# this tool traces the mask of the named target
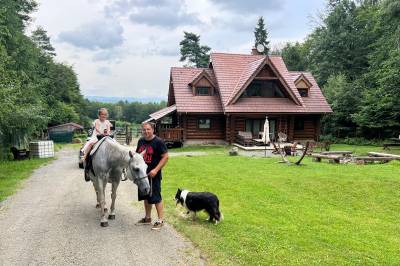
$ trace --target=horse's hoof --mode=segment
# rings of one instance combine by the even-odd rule
[[[110,214],[108,217],[109,220],[115,220],[115,215],[114,214]]]
[[[95,207],[96,209],[100,208],[100,204],[98,202]]]
[[[108,222],[102,222],[100,223],[101,227],[108,227]]]

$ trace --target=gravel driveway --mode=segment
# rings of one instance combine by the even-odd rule
[[[100,227],[99,212],[95,207],[95,194],[91,183],[84,182],[82,170],[77,168],[77,150],[70,148],[65,148],[57,153],[57,160],[35,171],[33,175],[23,184],[23,188],[0,205],[0,265],[128,265],[199,265],[204,264],[199,251],[167,224],[161,232],[150,231],[150,226],[134,226],[135,222],[142,217],[143,211],[134,207],[132,203],[136,198],[136,186],[131,182],[127,181],[120,184],[116,204],[116,220],[110,220],[107,228]],[[110,204],[110,185],[107,189],[107,204]]]

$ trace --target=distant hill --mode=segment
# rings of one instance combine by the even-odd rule
[[[157,103],[167,99],[164,97],[145,97],[141,98],[127,97],[122,97],[104,96],[86,96],[84,97],[90,101],[94,101],[108,103],[116,103],[120,101],[137,102],[147,103],[151,102],[155,102]]]

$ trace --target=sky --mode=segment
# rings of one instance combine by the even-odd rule
[[[38,10],[33,15],[33,20],[30,29],[41,26],[46,30],[57,53],[56,60],[73,66],[79,80],[82,94],[86,96],[105,96],[141,98],[146,97],[167,97],[170,67],[184,65],[179,60],[179,43],[183,38],[184,30],[201,35],[200,44],[210,46],[213,52],[225,52],[249,54],[254,43],[254,31],[259,15],[264,17],[269,34],[269,38],[272,48],[281,47],[286,41],[302,41],[312,30],[315,25],[314,19],[325,6],[324,0],[206,0],[45,0],[37,0],[39,4]]]

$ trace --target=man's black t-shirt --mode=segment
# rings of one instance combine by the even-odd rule
[[[143,137],[139,139],[136,151],[137,152],[142,153],[145,149],[146,151],[143,157],[145,162],[148,166],[147,173],[148,173],[156,167],[162,158],[161,155],[167,152],[168,151],[166,146],[163,140],[156,136],[152,139],[152,140],[148,141],[143,138]],[[162,178],[161,169],[154,178]]]

